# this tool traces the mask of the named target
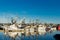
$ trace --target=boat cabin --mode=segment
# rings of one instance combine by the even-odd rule
[[[56,29],[60,31],[60,26],[59,24],[56,28]]]

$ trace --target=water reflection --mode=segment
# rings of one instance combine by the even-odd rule
[[[56,40],[52,37],[56,34],[60,34],[60,32],[59,31],[55,31],[51,33],[47,33],[44,35],[31,35],[29,36],[21,35],[20,36],[18,32],[14,33],[10,33],[6,35],[2,32],[0,32],[0,40]],[[13,36],[14,35],[14,37],[10,37]]]

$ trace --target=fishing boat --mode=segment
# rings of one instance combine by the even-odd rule
[[[25,29],[25,35],[28,36],[30,35],[30,26],[26,26]]]
[[[30,30],[31,35],[35,35],[34,30],[34,26],[31,25]]]
[[[41,25],[39,25],[38,30],[39,34],[41,35],[46,33],[46,29],[45,31],[46,27],[47,26]]]

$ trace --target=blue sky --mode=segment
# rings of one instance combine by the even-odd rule
[[[7,22],[8,21],[9,23],[8,19],[9,21],[11,17],[15,17],[16,16],[21,17],[21,19],[24,17],[26,17],[26,20],[31,19],[36,19],[38,17],[40,21],[41,22],[54,23],[60,23],[60,1],[58,0],[0,0],[0,20],[1,18],[0,22]]]

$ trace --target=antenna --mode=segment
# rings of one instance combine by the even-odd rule
[[[31,24],[32,20],[31,22],[31,18],[29,21],[29,24]]]
[[[18,17],[16,16],[15,18],[11,17],[11,20],[12,24],[16,23]]]
[[[21,19],[20,22],[20,23],[24,24],[25,22],[25,17]]]
[[[13,25],[13,17],[11,17],[11,22]]]
[[[39,22],[39,19],[36,19],[36,24],[40,23]]]

